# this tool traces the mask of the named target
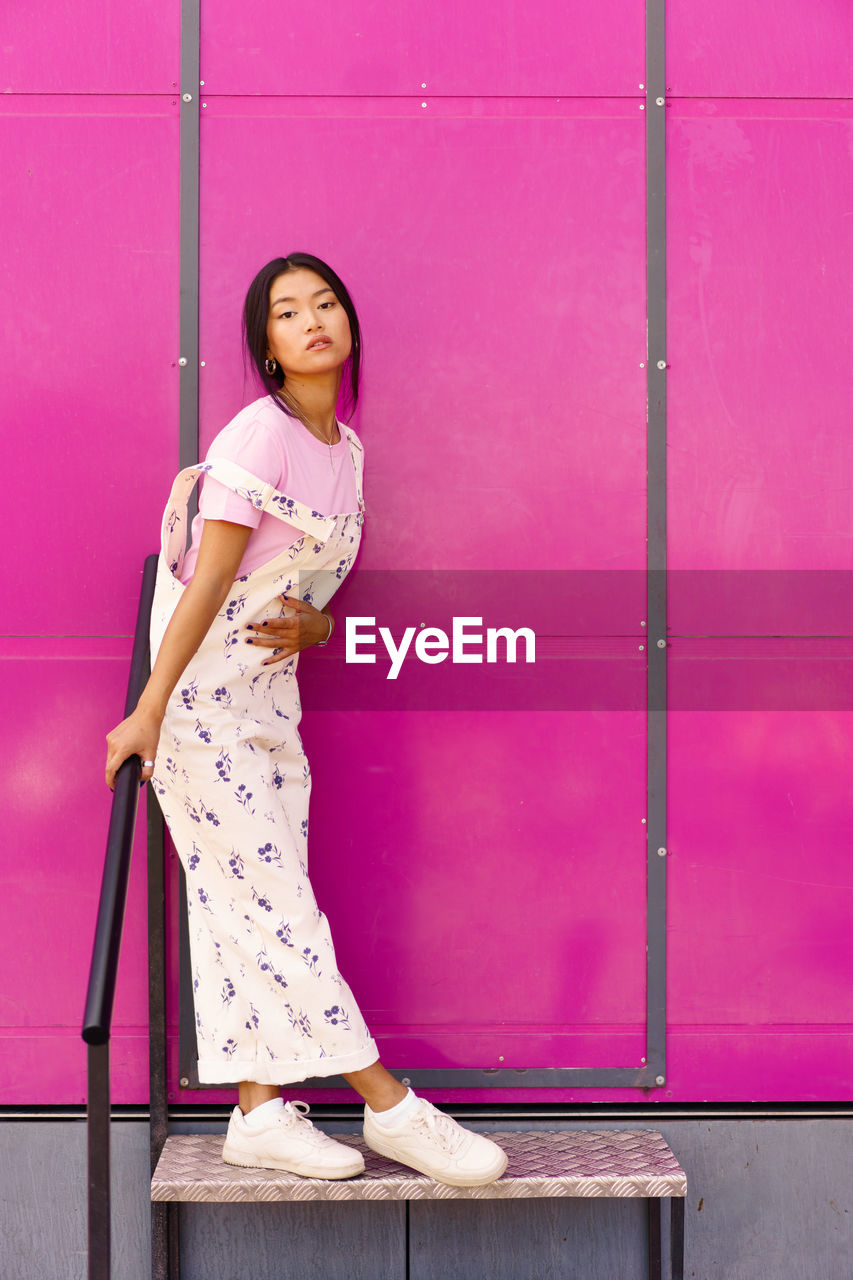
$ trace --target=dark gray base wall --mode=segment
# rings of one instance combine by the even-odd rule
[[[182,1280],[452,1280],[637,1280],[645,1275],[645,1205],[629,1201],[420,1202],[410,1205],[408,1221],[409,1271],[405,1204],[182,1205]],[[853,1124],[850,1119],[689,1119],[652,1121],[635,1118],[623,1121],[546,1121],[545,1128],[657,1128],[663,1133],[688,1174],[685,1277],[695,1280],[847,1280],[853,1272]],[[86,1272],[86,1134],[82,1120],[0,1120],[0,1276],[5,1280],[84,1280]],[[113,1126],[113,1276],[118,1280],[149,1280],[148,1132],[145,1122],[116,1120]],[[480,1132],[536,1128],[534,1121],[471,1122]],[[175,1123],[174,1132],[224,1132],[221,1122]],[[356,1129],[339,1121],[322,1126],[340,1132]]]

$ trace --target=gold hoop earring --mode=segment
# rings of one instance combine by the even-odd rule
[[[278,368],[275,358],[266,357],[265,362],[265,370],[269,376],[273,376]]]

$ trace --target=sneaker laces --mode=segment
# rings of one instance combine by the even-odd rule
[[[309,1105],[303,1101],[296,1100],[286,1102],[280,1114],[280,1118],[286,1116],[288,1127],[296,1128],[301,1137],[311,1142],[314,1146],[335,1145],[334,1140],[320,1130],[307,1118],[310,1111]]]
[[[412,1118],[412,1123],[416,1126],[424,1128],[429,1136],[436,1141],[437,1145],[449,1153],[453,1152],[465,1138],[465,1130],[451,1117],[434,1107],[422,1098],[422,1105]]]

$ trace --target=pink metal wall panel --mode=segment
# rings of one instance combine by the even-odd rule
[[[393,5],[384,0],[329,0],[320,10],[311,6],[264,6],[263,10],[231,0],[207,0],[202,6],[201,74],[209,91],[216,94],[337,95],[487,95],[503,96],[635,94],[645,78],[644,6],[633,0],[600,0],[595,6],[538,0],[522,7],[513,0],[495,0],[486,10],[474,5]]]
[[[397,1065],[519,1066],[610,1065],[608,1032],[633,1039],[635,1063],[643,1054],[645,846],[642,714],[469,713],[451,711],[419,714],[307,715],[304,722],[306,744],[323,762],[315,777],[313,876],[363,1005]],[[605,808],[614,816],[604,829],[593,817]],[[408,1045],[414,1035],[419,1045],[416,1059]]]
[[[670,802],[669,807],[669,1048],[673,1059],[666,1095],[678,1098],[813,1099],[849,1096],[853,975],[848,929],[853,900],[849,855],[853,834],[849,781],[853,759],[851,712],[711,712],[669,715]]]
[[[712,102],[672,105],[668,123],[668,528],[670,576],[669,781],[669,1097],[799,1099],[849,1096],[852,965],[849,946],[851,808],[850,640],[802,640],[853,635],[849,585],[853,507],[850,495],[850,366],[845,316],[853,258],[853,234],[844,215],[849,188],[850,104],[782,103],[766,104]]]
[[[677,97],[751,98],[756,97],[778,99],[850,97],[853,90],[853,11],[846,0],[832,0],[816,5],[810,0],[785,0],[770,7],[762,3],[743,4],[742,0],[717,0],[710,6],[690,0],[668,0],[666,7],[666,60],[667,84]]]
[[[65,636],[4,638],[0,655],[8,723],[16,726],[4,749],[3,789],[4,857],[3,927],[0,931],[0,963],[7,978],[0,993],[0,1099],[5,1104],[85,1102],[85,1048],[80,1035],[109,813],[109,795],[103,783],[104,733],[122,711],[130,648],[126,637],[81,640]],[[139,820],[114,1013],[113,1067],[116,1101],[141,1100],[147,1096],[147,945],[145,823]],[[50,584],[51,612],[60,613],[67,596],[60,581]],[[125,590],[132,594],[135,583],[129,575]]]
[[[360,563],[370,568],[641,569],[645,563],[645,420],[642,115],[616,103],[591,116],[569,104],[550,115],[510,114],[490,103],[459,104],[434,118],[402,103],[390,119],[382,102],[350,114],[346,102],[319,119],[309,105],[245,102],[209,100],[203,123],[201,342],[203,443],[257,392],[244,382],[237,354],[239,312],[246,283],[266,259],[301,246],[338,264],[362,311],[366,337],[365,392],[362,413],[371,514]],[[277,178],[269,172],[265,149],[272,133],[280,138],[291,166]],[[266,173],[260,199],[256,174]]]
[[[6,858],[0,962],[9,976],[0,1005],[0,1099],[5,1103],[79,1103],[85,1099],[85,1055],[80,1032],[109,810],[103,779],[104,734],[121,715],[143,558],[154,548],[163,498],[177,463],[177,348],[178,108],[173,100],[10,96],[0,98],[0,133],[7,175],[3,212],[7,370],[2,392],[7,521],[16,554],[7,556],[0,653],[7,704],[3,781]],[[113,1057],[117,1101],[141,1100],[147,1093],[147,987],[144,824],[140,824],[116,1000]]]
[[[150,101],[13,98],[0,99],[0,133],[7,169],[15,175],[4,196],[4,282],[8,304],[7,359],[16,376],[2,391],[2,417],[11,427],[4,451],[9,483],[7,517],[16,529],[29,529],[30,557],[15,557],[8,566],[2,621],[3,633],[31,632],[44,607],[46,584],[61,591],[60,629],[64,634],[100,636],[133,631],[136,583],[143,556],[151,550],[162,501],[176,464],[177,358],[177,106]]]
[[[844,213],[849,201],[853,112],[849,103],[826,116],[819,104],[789,106],[785,113],[774,105],[771,120],[764,107],[673,106],[669,119],[668,192],[668,434],[672,445],[668,457],[670,567],[675,570],[836,570],[849,568],[853,559],[853,494],[845,481],[850,465],[849,407],[853,390],[846,314],[853,266],[853,220]],[[781,600],[773,621],[784,633],[801,634],[802,613],[792,579],[785,578],[788,618]],[[677,634],[682,628],[678,592],[691,586],[688,574],[675,574],[670,624]],[[749,621],[741,608],[739,626]],[[801,588],[811,590],[806,573]]]
[[[40,0],[39,4],[9,4],[4,6],[0,55],[0,83],[5,94],[169,94],[178,88],[180,64],[180,3],[154,4],[147,0]]]

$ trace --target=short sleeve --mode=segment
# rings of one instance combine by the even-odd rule
[[[229,425],[216,437],[207,453],[206,461],[221,459],[232,461],[265,482],[279,489],[283,486],[283,458],[272,432],[261,422],[254,420],[244,424],[238,421]],[[228,521],[255,528],[260,524],[262,512],[256,509],[250,501],[241,497],[209,475],[203,480],[199,503],[199,513],[204,519]]]

